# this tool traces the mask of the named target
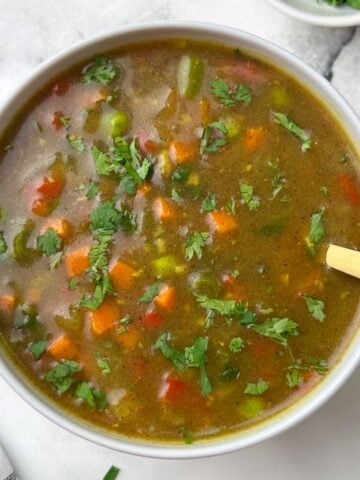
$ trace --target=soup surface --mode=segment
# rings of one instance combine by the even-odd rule
[[[358,281],[324,267],[324,253],[329,242],[355,248],[359,246],[360,202],[355,153],[342,131],[320,103],[292,78],[236,49],[181,40],[133,45],[91,60],[54,80],[15,121],[3,142],[0,169],[0,338],[21,369],[60,407],[96,425],[127,436],[188,443],[201,438],[234,432],[267,418],[312,389],[333,364],[353,324],[360,288]]]

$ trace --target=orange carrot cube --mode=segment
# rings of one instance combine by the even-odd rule
[[[113,328],[116,322],[119,320],[120,314],[119,306],[113,298],[107,297],[97,310],[90,312],[91,325],[92,333],[98,336],[103,334]]]
[[[175,291],[174,287],[167,285],[165,285],[161,290],[157,296],[155,297],[154,301],[157,306],[162,308],[166,310],[170,310],[174,308],[175,302]]]
[[[196,145],[179,141],[174,141],[170,144],[169,153],[170,157],[172,161],[176,164],[181,164],[193,161],[198,158],[198,149]]]
[[[1,312],[7,315],[11,315],[13,312],[15,308],[15,296],[11,294],[0,294],[0,312]]]
[[[218,211],[213,211],[208,214],[207,217],[208,222],[211,228],[219,233],[223,234],[227,233],[236,229],[238,225],[236,221],[232,215],[221,210],[216,210]]]
[[[244,144],[245,148],[248,152],[252,152],[256,150],[262,146],[265,136],[265,132],[263,128],[264,127],[250,127],[246,129],[245,134]]]
[[[78,358],[79,354],[78,350],[76,346],[68,336],[64,335],[58,338],[54,341],[48,346],[47,350],[56,360],[67,359],[74,359]]]
[[[128,290],[132,288],[134,281],[133,275],[135,271],[131,266],[124,262],[119,260],[110,268],[109,275],[110,279],[112,282],[116,290],[121,290],[123,289]]]
[[[154,201],[153,206],[154,215],[156,220],[161,222],[163,221],[170,220],[175,217],[174,216],[174,211],[173,207],[168,200],[160,197]]]
[[[77,249],[67,253],[65,258],[67,271],[69,277],[77,276],[82,274],[85,270],[89,268],[90,265],[89,260],[89,256],[90,246],[84,246]]]

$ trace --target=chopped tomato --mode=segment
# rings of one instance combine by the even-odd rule
[[[340,175],[340,182],[344,192],[348,200],[354,205],[359,205],[360,203],[360,194],[357,186],[350,178],[347,174],[344,174]]]
[[[50,214],[53,211],[54,207],[53,201],[50,201],[43,198],[39,198],[34,200],[31,206],[31,210],[35,215],[42,216],[46,216]]]
[[[57,198],[60,194],[62,190],[63,186],[63,182],[58,178],[54,178],[44,177],[43,181],[37,189],[37,193],[38,192],[42,194],[44,199],[53,199]]]
[[[167,374],[163,377],[163,381],[159,391],[159,399],[160,399],[166,402],[173,403],[177,403],[181,402],[185,394],[187,389],[187,385],[185,382],[178,379],[172,375]]]
[[[163,322],[163,320],[159,314],[153,311],[146,314],[146,315],[142,317],[142,320],[145,326],[151,328],[158,328],[162,326]]]

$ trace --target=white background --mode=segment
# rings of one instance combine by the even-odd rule
[[[119,480],[178,480],[182,479],[231,480],[276,480],[291,479],[358,480],[360,476],[360,369],[329,403],[301,424],[284,434],[257,446],[236,453],[214,458],[191,461],[169,461],[144,459],[118,453],[87,442],[61,429],[44,418],[25,403],[0,379],[0,441],[11,459],[21,480],[100,480],[112,464],[119,466],[122,470]],[[322,73],[331,73],[334,86],[346,97],[360,114],[360,29],[329,29],[311,26],[293,20],[276,11],[263,0],[113,0],[0,0],[0,100],[11,92],[15,84],[26,78],[39,64],[54,54],[84,39],[131,23],[155,20],[201,20],[235,26],[272,40],[301,57]]]

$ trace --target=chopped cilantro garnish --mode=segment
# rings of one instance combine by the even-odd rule
[[[145,292],[140,298],[137,303],[149,303],[159,294],[162,284],[160,281],[156,281],[156,282],[147,288]]]
[[[49,266],[51,271],[52,271],[59,266],[64,252],[60,251],[52,255],[51,256],[49,260]]]
[[[71,120],[70,117],[64,116],[60,116],[59,119],[62,124],[67,131],[69,129],[71,124]]]
[[[232,338],[229,344],[229,348],[232,353],[237,353],[243,350],[243,349],[245,345],[244,341],[240,338],[242,337],[236,337]]]
[[[256,383],[247,383],[246,388],[245,386],[244,392],[245,394],[256,395],[260,395],[266,391],[268,390],[269,386],[267,382],[262,379],[261,379]]]
[[[68,141],[72,148],[82,153],[86,152],[86,146],[83,138],[81,137],[79,137],[74,134],[68,134],[66,137]]]
[[[202,256],[202,250],[205,246],[206,241],[209,237],[209,233],[205,232],[196,232],[190,236],[186,241],[185,248],[185,255],[187,260],[191,260],[195,254],[199,260]]]
[[[303,297],[310,313],[315,319],[321,322],[323,322],[326,316],[325,317],[324,308],[324,303],[323,301],[310,296],[303,295]]]
[[[169,334],[165,333],[159,337],[155,343],[155,347],[159,349],[164,356],[174,364],[176,368],[182,372],[185,370],[186,365],[185,356],[183,352],[176,349],[168,345]]]
[[[92,63],[86,67],[81,77],[81,81],[86,84],[99,83],[103,84],[107,84],[111,82],[115,77],[117,73],[117,69],[109,58],[104,56],[96,57]]]
[[[79,364],[72,360],[64,360],[52,368],[45,374],[45,380],[54,384],[58,390],[62,393],[66,392],[71,386],[75,381],[72,375],[80,371],[80,367]]]
[[[87,199],[91,200],[92,199],[99,193],[99,188],[98,183],[92,180],[86,194]]]
[[[235,215],[236,211],[236,203],[234,197],[231,197],[229,201],[226,203],[225,208],[230,214]]]
[[[92,296],[84,298],[81,303],[83,307],[87,308],[91,310],[97,310],[102,303],[103,303],[104,299],[107,294],[113,294],[113,288],[110,280],[107,274],[103,274],[105,275],[100,276],[97,282],[98,282],[92,295]]]
[[[171,197],[172,199],[175,203],[180,204],[182,201],[183,200],[181,196],[175,188],[173,188],[171,193]]]
[[[172,175],[172,179],[176,181],[178,181],[185,182],[188,178],[190,174],[190,170],[188,166],[178,166],[174,171]]]
[[[249,212],[250,211],[256,210],[259,206],[260,204],[260,200],[256,197],[254,195],[254,190],[253,186],[247,184],[241,183],[240,184],[240,191],[242,199],[245,204],[248,208]]]
[[[111,373],[111,368],[108,359],[104,357],[99,357],[101,358],[97,358],[96,362],[97,364],[101,369],[102,370],[103,374],[107,374]]]
[[[2,254],[6,252],[7,250],[7,245],[4,238],[3,234],[4,233],[0,231],[0,254]]]
[[[203,200],[202,205],[202,210],[205,212],[210,212],[214,210],[215,210],[217,202],[216,195],[210,192],[209,192],[206,198]]]
[[[270,198],[271,200],[275,199],[275,198],[280,192],[282,190],[286,180],[284,175],[280,173],[276,173],[272,180],[272,184],[273,188],[272,194]]]
[[[278,123],[286,129],[296,137],[301,140],[301,150],[304,152],[311,148],[312,142],[310,135],[293,122],[287,115],[278,112],[273,114],[275,119],[276,123]]]
[[[303,377],[299,369],[295,368],[290,371],[286,373],[286,382],[289,388],[294,388],[300,385],[303,381]]]
[[[297,323],[293,321],[288,318],[270,318],[261,324],[257,324],[251,325],[251,328],[261,335],[268,337],[274,340],[284,346],[287,346],[287,336],[298,336]]]
[[[119,228],[124,231],[129,233],[134,231],[136,228],[136,217],[126,206],[122,205],[120,209],[116,208],[113,201],[106,200],[108,201],[100,202],[99,205],[94,209],[93,209],[90,215],[90,228],[92,231],[99,230],[104,230],[110,233],[115,233]]]
[[[228,84],[222,79],[218,78],[211,81],[211,87],[213,95],[219,98],[220,102],[227,106],[232,107],[241,102],[248,104],[251,102],[252,98],[251,90],[246,84],[236,85],[234,88],[230,88]]]
[[[321,187],[320,185],[320,190],[322,194],[326,197],[329,197],[329,190],[327,186],[322,185]]]
[[[248,310],[246,305],[241,302],[237,302],[233,300],[227,300],[211,299],[204,295],[197,295],[197,300],[201,307],[210,311],[214,311],[220,314],[229,318],[234,317],[238,320],[240,324],[245,325],[253,325],[256,321],[256,317],[255,313],[250,310]]]
[[[313,246],[319,243],[323,240],[325,236],[325,232],[323,220],[324,210],[314,213],[311,217],[310,222],[310,226],[309,239],[312,245]]]
[[[42,355],[44,352],[46,348],[46,339],[40,339],[40,340],[33,342],[29,344],[28,349],[34,356],[37,359],[39,359]]]
[[[68,288],[71,290],[75,290],[77,287],[79,283],[79,281],[76,277],[72,277],[71,279],[70,277],[68,284]]]
[[[61,249],[62,242],[56,231],[50,228],[48,228],[44,234],[37,237],[37,249],[47,256],[50,256],[60,251]]]
[[[219,151],[227,142],[226,138],[228,132],[226,127],[223,122],[218,121],[210,124],[204,128],[203,134],[201,139],[200,150],[201,155],[205,152],[213,153]]]
[[[88,382],[83,381],[78,384],[76,388],[74,393],[77,397],[81,398],[87,402],[90,407],[94,409],[97,408],[100,410],[105,410],[107,403],[106,396],[101,392],[92,388]]]

